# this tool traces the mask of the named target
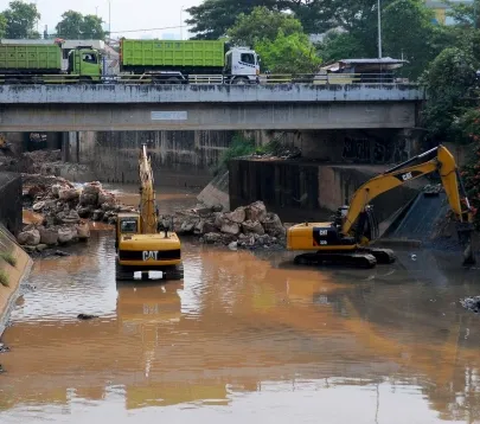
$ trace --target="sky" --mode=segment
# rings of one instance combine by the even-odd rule
[[[181,32],[180,26],[181,16],[184,21],[189,15],[185,12],[181,13],[182,5],[184,9],[200,4],[203,0],[110,0],[112,36],[116,37],[121,35],[117,32],[132,30],[157,28],[174,27],[170,29],[151,31],[127,32],[122,35],[131,38],[156,37],[161,38],[163,36],[180,38]],[[39,24],[39,31],[42,35],[46,24],[48,27],[48,31],[52,34],[63,12],[70,9],[85,14],[98,14],[107,24],[106,29],[108,29],[109,13],[109,0],[26,0],[26,2],[36,3],[41,16]],[[10,0],[0,0],[0,11],[7,8]],[[183,38],[187,37],[189,29],[183,27]]]

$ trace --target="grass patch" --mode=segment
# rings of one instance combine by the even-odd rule
[[[4,286],[5,287],[9,287],[9,282],[8,275],[4,272],[6,271],[0,270],[0,285]]]
[[[219,164],[213,169],[214,176],[218,175],[219,173],[227,171],[228,162],[233,159],[238,157],[249,156],[254,154],[258,155],[274,153],[282,146],[281,141],[277,138],[275,138],[264,146],[257,146],[254,137],[246,137],[240,134],[235,134],[233,137],[229,148],[225,150],[219,159]]]
[[[17,263],[17,259],[15,258],[11,252],[0,252],[0,257],[12,266],[15,267]]]

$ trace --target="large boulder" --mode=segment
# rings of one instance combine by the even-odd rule
[[[248,220],[242,223],[242,229],[243,233],[248,234],[256,234],[261,235],[265,234],[265,231],[262,225],[259,221],[254,221]]]
[[[60,200],[65,201],[71,201],[75,200],[79,198],[80,194],[79,190],[78,190],[74,188],[61,188],[60,190],[59,188],[58,196]]]
[[[54,228],[47,228],[41,227],[39,228],[40,238],[40,243],[50,246],[52,245],[56,245],[58,242],[58,232],[59,231]]]
[[[77,208],[77,212],[80,218],[88,218],[92,215],[94,208],[93,210],[93,206],[80,206],[80,204]]]
[[[226,218],[233,222],[239,224],[241,224],[245,221],[246,217],[246,211],[244,207],[239,207],[232,212],[230,212],[225,214]]]
[[[84,186],[80,195],[80,205],[85,206],[91,205],[96,206],[99,204],[99,195],[102,191],[102,186],[100,182],[92,182],[88,183]]]
[[[98,202],[101,206],[102,205],[105,203],[116,203],[116,201],[115,197],[113,193],[107,192],[103,190],[101,190],[98,194]]]
[[[96,206],[98,203],[98,196],[97,194],[89,193],[82,192],[79,199],[79,202],[81,206]]]
[[[75,227],[63,227],[58,230],[58,242],[62,244],[68,243],[74,240],[77,236],[77,232]]]
[[[254,221],[258,221],[262,222],[262,220],[266,218],[267,212],[265,205],[262,201],[256,201],[245,208],[246,214],[246,219],[249,220]]]
[[[210,233],[206,233],[203,237],[203,239],[204,243],[209,244],[213,244],[223,242],[222,235],[218,233],[212,232]]]
[[[210,233],[218,232],[220,230],[219,229],[215,224],[215,218],[213,217],[203,221],[203,225],[202,232],[203,234]]]
[[[239,224],[236,223],[231,221],[226,221],[222,226],[220,230],[221,230],[222,233],[237,236],[240,232],[240,228]]]
[[[38,212],[42,211],[45,207],[45,201],[40,201],[38,202],[33,204],[32,209],[34,212]]]
[[[90,228],[88,223],[86,222],[81,222],[76,226],[77,236],[80,240],[85,240],[89,238],[90,238]]]
[[[69,224],[69,225],[73,224],[77,224],[80,220],[79,214],[74,210],[73,209],[68,211],[63,211],[57,214],[57,219],[60,224]]]
[[[33,228],[19,233],[17,239],[19,243],[19,244],[23,245],[36,246],[40,243],[40,233],[37,229]]]
[[[103,218],[105,214],[105,213],[103,210],[99,209],[93,211],[92,218],[93,221],[101,221]]]
[[[267,234],[274,237],[282,238],[286,235],[286,230],[281,221],[278,215],[273,213],[268,213],[265,217],[261,222]]]

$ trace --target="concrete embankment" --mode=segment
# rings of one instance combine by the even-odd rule
[[[342,205],[349,204],[351,197],[360,185],[387,169],[389,165],[331,165],[299,160],[264,159],[242,158],[229,162],[229,185],[230,205],[231,209],[248,204],[256,200],[262,200],[269,210],[278,214],[283,221],[292,222],[328,219],[332,212]],[[414,181],[408,186],[403,186],[383,194],[372,201],[379,222],[384,221],[415,197],[423,184]]]
[[[17,234],[21,230],[22,222],[22,183],[21,176],[17,174],[7,173],[0,173],[0,211],[0,335],[3,333],[11,307],[16,299],[22,282],[29,274],[32,265],[32,261],[28,254],[18,245],[13,234]]]
[[[5,329],[11,309],[20,292],[23,281],[28,277],[33,261],[25,251],[19,247],[12,235],[8,232],[4,226],[0,225],[0,337]]]

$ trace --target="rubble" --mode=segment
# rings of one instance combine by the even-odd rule
[[[460,300],[461,305],[466,309],[476,314],[480,312],[480,296],[475,296],[473,297],[468,297],[464,299]]]
[[[104,190],[101,184],[97,181],[87,183],[82,186],[76,186],[62,178],[37,175],[24,175],[24,208],[30,209],[44,217],[42,222],[26,225],[18,236],[18,241],[29,252],[36,253],[61,245],[67,245],[78,241],[87,240],[90,236],[89,221],[102,221],[109,224],[115,224],[118,212],[135,212],[135,208],[125,206],[118,202],[114,194]],[[267,211],[263,202],[257,201],[249,205],[227,212],[220,212],[223,208],[216,206],[210,208],[201,206],[190,210],[177,212],[173,215],[160,216],[161,227],[172,229],[180,236],[192,236],[207,244],[228,246],[233,249],[283,248],[285,244],[286,230],[278,215]]]
[[[134,210],[120,204],[112,193],[105,191],[100,183],[96,181],[84,184],[81,188],[62,178],[49,176],[22,174],[24,209],[30,209],[44,217],[41,223],[26,225],[18,236],[18,241],[28,252],[39,252],[57,245],[65,245],[73,242],[87,240],[90,236],[89,220],[96,221],[102,221],[112,224],[116,222],[117,213],[121,211],[130,211]]]
[[[257,201],[247,206],[238,208],[231,212],[217,212],[217,207],[207,208],[203,207],[177,213],[173,215],[163,215],[160,220],[165,223],[173,222],[173,231],[177,232],[179,236],[197,236],[201,242],[207,244],[228,246],[231,250],[241,249],[255,249],[264,248],[268,249],[285,248],[286,229],[277,214],[268,212],[263,202]]]

